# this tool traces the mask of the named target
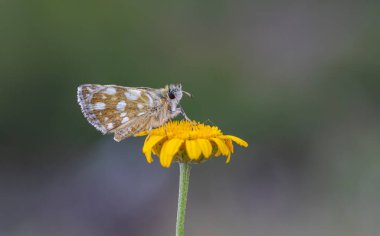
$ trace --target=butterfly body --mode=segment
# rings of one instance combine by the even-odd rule
[[[97,129],[104,134],[109,133],[114,133],[114,139],[118,141],[134,135],[143,131],[149,130],[162,125],[179,114],[182,113],[187,120],[188,118],[179,105],[183,93],[191,95],[183,91],[181,85],[170,85],[160,89],[156,89],[143,87],[127,87],[111,85],[85,84],[78,87],[77,94],[78,102],[86,119]]]

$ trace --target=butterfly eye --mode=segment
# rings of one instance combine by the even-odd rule
[[[175,96],[173,92],[169,92],[169,94],[168,94],[170,99],[174,99],[175,97]]]

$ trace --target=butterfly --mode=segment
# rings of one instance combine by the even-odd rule
[[[109,133],[114,133],[114,140],[119,142],[124,139],[144,131],[147,131],[164,124],[169,120],[180,114],[186,119],[190,121],[183,109],[179,104],[183,94],[187,94],[191,98],[191,94],[182,90],[181,84],[171,84],[160,89],[156,89],[145,87],[127,87],[112,85],[85,84],[79,86],[77,90],[77,99],[83,114],[90,124],[104,134]]]

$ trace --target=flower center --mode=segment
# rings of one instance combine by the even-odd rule
[[[219,135],[223,135],[221,131],[216,127],[206,125],[199,123],[194,124],[188,121],[182,121],[175,121],[169,122],[162,126],[156,129],[152,130],[152,135],[166,136],[170,139],[171,138],[188,139],[199,139],[204,138],[206,139],[219,136]]]

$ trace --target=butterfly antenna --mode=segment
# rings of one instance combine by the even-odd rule
[[[193,98],[193,95],[191,93],[184,91],[182,91],[182,92],[191,98]]]

